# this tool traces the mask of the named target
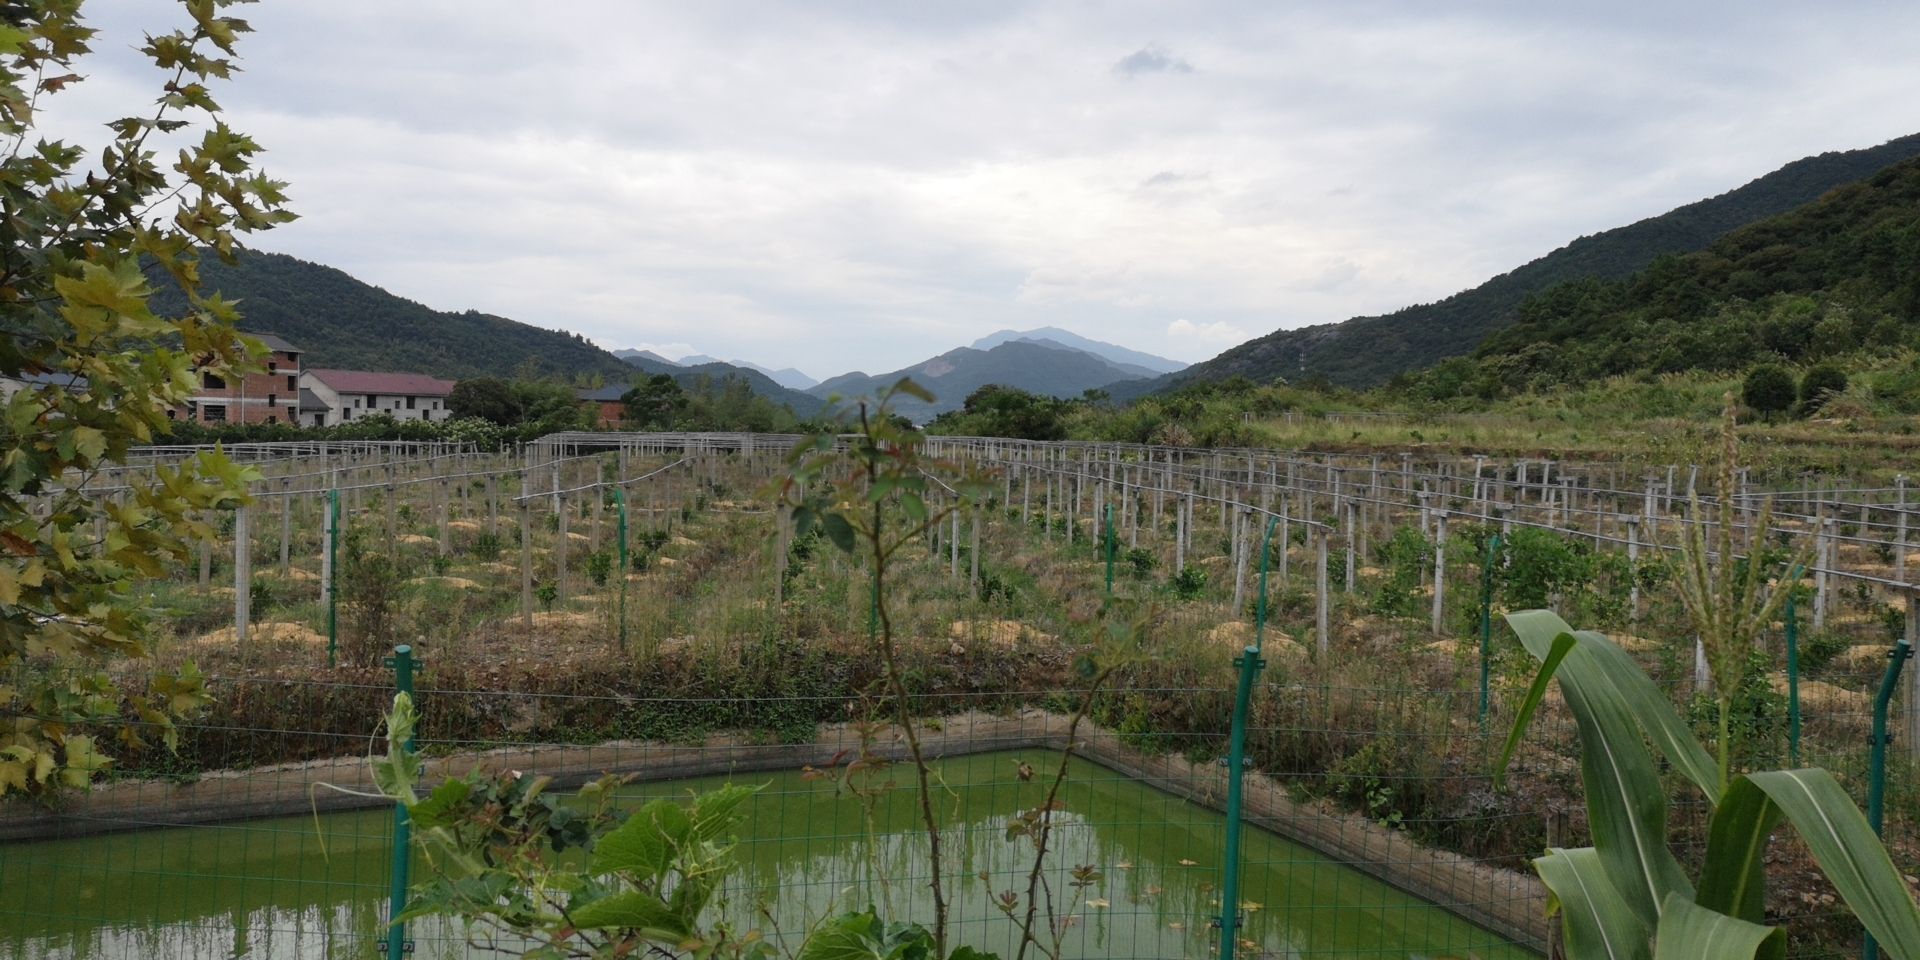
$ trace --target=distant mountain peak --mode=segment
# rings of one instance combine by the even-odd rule
[[[986,350],[1010,341],[1045,342],[1057,348],[1074,350],[1095,355],[1112,363],[1145,371],[1142,375],[1151,376],[1175,372],[1186,368],[1188,364],[1109,343],[1085,337],[1059,327],[1045,326],[1028,330],[1002,330],[975,341],[970,347],[977,350]]]

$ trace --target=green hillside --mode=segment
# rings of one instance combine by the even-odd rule
[[[1737,371],[1764,360],[1800,364],[1861,354],[1885,354],[1920,346],[1920,158],[1901,162],[1795,210],[1736,230],[1698,253],[1663,257],[1623,281],[1581,280],[1559,284],[1525,300],[1516,311],[1517,323],[1490,336],[1472,357],[1448,361],[1414,379],[1413,388],[1431,397],[1466,396],[1493,397],[1612,375]]]
[[[574,333],[546,329],[475,311],[453,312],[436,310],[361,281],[340,270],[277,253],[245,250],[231,267],[210,256],[202,259],[203,288],[240,301],[245,330],[276,333],[306,351],[305,364],[316,367],[419,372],[451,379],[522,374],[571,377],[578,374],[598,374],[610,378],[631,377],[631,367]],[[185,306],[177,290],[165,287],[154,299],[156,309],[179,310]]]
[[[1175,388],[1186,382],[1244,376],[1255,380],[1324,378],[1338,385],[1362,387],[1380,384],[1401,373],[1427,367],[1444,358],[1470,353],[1490,334],[1514,322],[1518,307],[1528,296],[1563,282],[1585,278],[1616,280],[1646,268],[1663,255],[1698,251],[1732,230],[1798,207],[1841,185],[1867,177],[1887,166],[1920,155],[1920,133],[1868,149],[1825,153],[1794,162],[1727,193],[1626,226],[1576,240],[1562,248],[1485,283],[1435,303],[1412,306],[1387,315],[1355,318],[1341,323],[1279,331],[1238,346],[1210,360],[1146,384],[1129,385],[1116,393],[1136,395]]]

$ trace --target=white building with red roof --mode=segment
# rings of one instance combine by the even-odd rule
[[[302,423],[307,426],[331,426],[356,420],[379,413],[401,420],[443,421],[452,417],[446,402],[456,382],[422,374],[323,369],[305,369],[301,374],[299,383],[303,393],[311,392],[314,403],[302,397]]]

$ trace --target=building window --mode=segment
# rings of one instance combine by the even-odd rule
[[[270,359],[267,362],[267,369],[269,373],[276,373],[278,364],[276,360]]]
[[[225,422],[227,418],[227,407],[223,404],[209,404],[202,407],[202,418],[204,422]]]
[[[269,393],[266,399],[267,406],[271,408],[277,405],[277,394]]]
[[[166,410],[166,415],[169,420],[172,420],[176,418],[177,411],[173,407]]]
[[[405,398],[405,403],[406,409],[410,410],[415,409],[416,398],[410,395]]]
[[[278,423],[278,416],[269,414],[266,418],[265,422],[271,424]]]
[[[354,408],[359,408],[361,405],[362,398],[357,396],[353,398],[353,404],[352,404]]]
[[[352,417],[352,408],[343,408],[341,412],[341,416],[343,420],[350,420]]]
[[[297,391],[297,375],[289,374],[286,378],[286,387],[290,394]]]
[[[211,373],[203,374],[203,388],[212,390],[225,389],[226,384],[222,378]]]

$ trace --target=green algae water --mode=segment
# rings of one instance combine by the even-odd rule
[[[0,846],[0,958],[375,958],[385,916],[391,812],[379,810],[149,831]],[[1059,936],[1064,958],[1205,958],[1212,955],[1222,868],[1223,819],[1217,814],[1086,762],[1073,761],[1046,877],[1055,906],[1048,937]],[[889,919],[930,920],[926,849],[908,769],[892,770],[901,787],[868,804],[840,794],[832,780],[791,773],[742,775],[736,781],[769,785],[746,806],[736,854],[740,867],[719,907],[743,925],[793,942],[822,917],[874,904]],[[1440,909],[1271,834],[1249,829],[1243,850],[1243,957],[1496,960],[1534,956]],[[1023,889],[1032,846],[1005,831],[1013,816],[1040,803],[1056,753],[994,753],[942,761],[942,808],[956,940],[1012,957],[1015,925],[991,904],[995,893]],[[416,958],[501,956],[470,945],[460,929],[429,920],[409,928]],[[679,795],[724,782],[722,777],[635,786],[633,796]],[[1083,888],[1072,887],[1072,870],[1093,866],[1100,880]],[[1018,777],[1022,760],[1041,770],[1030,782]]]

